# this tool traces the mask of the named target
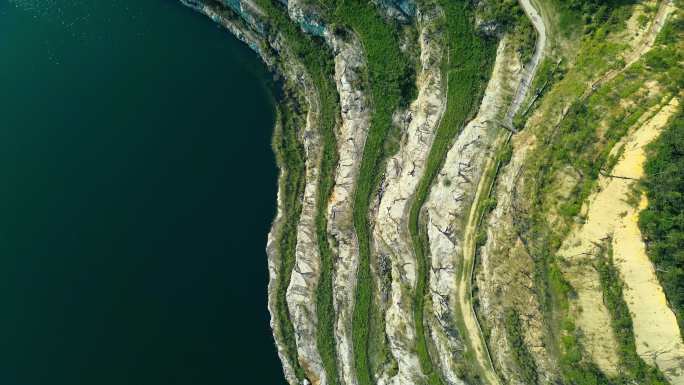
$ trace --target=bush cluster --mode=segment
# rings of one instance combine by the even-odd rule
[[[649,202],[648,207],[641,213],[639,222],[642,232],[646,238],[648,254],[655,265],[658,278],[665,291],[668,301],[675,312],[679,323],[680,329],[684,332],[684,139],[684,112],[681,110],[658,140],[647,147],[648,159],[645,166],[646,175],[643,183]]]

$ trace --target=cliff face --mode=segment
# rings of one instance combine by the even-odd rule
[[[668,1],[621,4],[570,6],[551,0],[503,1],[391,0],[180,0],[184,4],[208,16],[250,46],[283,81],[273,145],[280,166],[278,212],[267,240],[271,325],[286,379],[291,384],[351,385],[390,384],[684,384],[684,347],[677,321],[651,263],[637,225],[639,186],[645,155],[638,150],[658,137],[679,109],[683,47],[680,5]]]

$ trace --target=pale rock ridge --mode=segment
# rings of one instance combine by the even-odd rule
[[[327,384],[320,356],[316,346],[317,316],[314,298],[320,273],[320,262],[316,238],[315,223],[316,201],[320,156],[320,148],[317,121],[319,110],[318,94],[303,66],[293,58],[277,35],[268,40],[270,44],[279,54],[281,58],[279,70],[291,86],[303,90],[302,94],[306,102],[306,125],[299,130],[298,136],[305,150],[306,160],[306,182],[299,222],[297,228],[297,242],[295,250],[295,265],[290,277],[277,277],[283,273],[279,271],[280,257],[277,245],[273,244],[282,225],[281,187],[278,194],[278,211],[268,239],[267,248],[269,259],[269,301],[268,305],[278,353],[284,369],[286,380],[293,385],[300,384],[289,361],[277,322],[276,296],[278,278],[288,280],[286,299],[291,322],[294,329],[298,356],[291,359],[296,359],[313,385],[322,385]],[[283,185],[288,176],[286,171],[281,171],[279,178],[279,186]],[[305,385],[310,383],[305,379]]]
[[[532,23],[537,33],[537,38],[535,44],[535,51],[529,63],[524,63],[523,73],[513,98],[508,109],[506,116],[505,124],[511,126],[513,119],[519,110],[528,92],[535,74],[542,59],[547,46],[547,39],[546,26],[542,17],[539,12],[534,6],[530,0],[520,0],[520,4],[525,13]]]
[[[432,317],[429,317],[431,336],[439,355],[440,362],[449,381],[455,384],[461,383],[457,374],[456,360],[461,358],[464,348],[462,339],[456,327],[453,310],[457,308],[457,287],[456,272],[462,261],[462,237],[465,231],[464,227],[475,192],[482,174],[486,160],[492,153],[492,146],[499,130],[499,123],[509,100],[518,83],[520,68],[516,61],[514,53],[504,37],[500,42],[492,75],[488,84],[477,116],[466,125],[447,154],[445,162],[435,183],[432,187],[424,208],[427,214],[427,229],[430,253],[429,289],[432,306]]]
[[[291,320],[294,328],[299,363],[312,385],[327,385],[326,375],[317,346],[317,330],[318,322],[315,299],[320,275],[320,258],[317,240],[315,219],[316,215],[321,153],[320,137],[317,125],[319,117],[318,92],[302,68],[297,68],[286,78],[298,81],[298,85],[304,89],[303,93],[308,105],[306,124],[300,135],[306,158],[305,188],[302,200],[302,209],[297,227],[297,240],[295,252],[295,263],[287,290],[286,297]]]
[[[487,239],[480,251],[481,269],[474,279],[480,291],[480,310],[482,322],[488,327],[489,335],[488,345],[492,362],[501,378],[511,384],[522,384],[521,379],[514,374],[519,371],[511,360],[512,355],[510,343],[507,338],[502,297],[508,297],[510,293],[523,292],[524,301],[519,301],[515,294],[511,295],[510,304],[521,316],[523,338],[535,362],[539,383],[551,383],[555,371],[551,363],[542,338],[543,322],[540,306],[533,289],[534,282],[532,278],[534,262],[516,238],[512,215],[513,206],[512,199],[515,195],[516,183],[526,154],[524,150],[528,146],[522,146],[523,150],[517,151],[507,166],[501,171],[497,187],[493,192],[498,205],[482,225],[486,228]],[[544,19],[531,0],[521,0],[520,4],[538,34],[533,57],[516,76],[518,83],[503,121],[505,127],[512,128],[512,120],[520,109],[547,48],[548,44],[547,28]],[[500,242],[515,245],[507,250],[501,248]],[[523,135],[522,141],[527,140],[527,136]]]
[[[410,106],[403,120],[409,124],[402,136],[400,149],[397,154],[388,159],[385,174],[385,178],[380,188],[381,194],[377,216],[374,221],[373,238],[377,254],[390,257],[392,279],[389,306],[385,314],[385,330],[391,351],[398,365],[398,371],[392,378],[384,374],[378,379],[378,385],[393,384],[409,384],[420,383],[423,379],[419,360],[415,352],[416,341],[415,324],[413,317],[412,295],[416,285],[415,255],[412,248],[406,219],[418,184],[421,178],[437,127],[443,113],[446,101],[440,64],[443,56],[442,33],[432,28],[436,18],[444,18],[441,10],[434,9],[429,12],[418,10],[419,40],[421,51],[420,59],[421,67],[417,80],[418,97]]]
[[[352,33],[347,33],[347,39],[334,35],[328,36],[328,43],[332,48],[334,53],[336,86],[339,94],[342,123],[336,133],[338,146],[339,160],[335,175],[335,184],[327,210],[328,232],[334,258],[333,277],[333,305],[336,315],[334,330],[337,347],[337,358],[340,371],[340,382],[345,385],[357,385],[354,363],[354,354],[352,342],[352,321],[354,305],[359,254],[359,242],[353,227],[353,206],[358,174],[370,121],[369,101],[360,88],[363,80],[362,73],[366,67],[365,57],[359,41]]]
[[[648,205],[646,197],[642,196],[641,205],[637,208],[632,207],[620,221],[615,229],[613,241],[614,261],[624,283],[623,294],[632,316],[637,354],[648,364],[659,368],[672,385],[684,385],[684,346],[675,315],[669,306],[662,287],[657,278],[654,266],[646,253],[646,249],[638,223],[640,212]]]
[[[524,182],[519,178],[529,150],[534,146],[535,139],[528,132],[524,131],[511,139],[514,152],[509,163],[500,169],[493,195],[496,200],[496,206],[482,224],[486,230],[487,238],[479,253],[480,261],[480,269],[474,278],[479,291],[479,314],[484,326],[488,331],[489,337],[487,341],[493,363],[504,382],[513,385],[521,385],[525,382],[516,374],[520,371],[512,358],[513,354],[506,330],[506,308],[514,309],[520,315],[521,329],[524,341],[535,363],[539,384],[554,383],[556,369],[545,346],[544,333],[544,319],[534,286],[534,261],[519,238],[516,229],[516,208],[517,190]],[[515,76],[522,82],[531,71],[526,71]]]
[[[293,357],[303,369],[307,378],[301,385],[309,385],[309,381],[314,385],[323,385],[327,384],[322,362],[317,347],[317,317],[315,299],[315,294],[320,273],[320,259],[318,253],[315,225],[316,200],[320,158],[320,147],[317,123],[319,108],[318,94],[304,67],[290,53],[278,34],[269,38],[269,44],[281,58],[279,70],[290,85],[296,89],[303,90],[302,94],[305,100],[307,110],[305,127],[299,129],[298,136],[305,150],[306,160],[305,188],[299,222],[297,228],[297,242],[295,250],[295,265],[290,277],[279,277],[288,281],[286,300],[289,314],[295,334],[297,357]],[[293,385],[300,385],[289,362],[281,334],[276,322],[277,312],[275,301],[277,294],[277,279],[282,273],[278,268],[277,246],[266,246],[269,253],[269,311],[271,315],[271,323],[280,359],[283,364],[286,379]],[[277,235],[280,225],[276,219],[269,235],[269,240]],[[287,172],[280,175],[279,185],[283,185]],[[282,208],[279,204],[277,218],[280,218]]]
[[[479,291],[480,309],[480,318],[489,332],[488,344],[493,363],[500,375],[507,383],[516,385],[524,382],[515,374],[519,371],[512,359],[513,354],[506,331],[505,318],[505,305],[520,313],[521,326],[524,341],[535,363],[539,383],[552,383],[557,371],[546,348],[543,334],[544,320],[534,286],[534,261],[517,235],[515,227],[515,198],[522,167],[526,159],[527,149],[531,148],[535,139],[524,133],[512,138],[516,149],[509,163],[501,169],[493,194],[498,204],[482,225],[486,230],[487,238],[480,250],[481,269],[474,278]],[[512,127],[512,119],[520,109],[548,45],[547,29],[543,18],[530,0],[522,0],[520,4],[537,32],[537,37],[534,55],[517,76],[518,83],[503,123],[508,127]]]
[[[282,364],[285,378],[290,385],[298,385],[298,381],[295,374],[294,369],[290,364],[284,346],[277,324],[276,316],[277,312],[276,306],[277,298],[277,286],[280,262],[281,257],[278,248],[277,241],[277,236],[282,226],[283,214],[283,204],[282,200],[283,190],[283,183],[280,182],[284,181],[287,176],[282,169],[279,173],[279,186],[277,197],[277,213],[267,237],[266,253],[267,251],[269,277],[268,286],[268,308],[270,315],[270,326],[273,332],[278,355]]]
[[[639,214],[648,204],[645,194],[638,207],[629,207],[620,213],[621,218],[615,224],[613,239],[614,262],[624,284],[623,295],[632,316],[634,333],[637,352],[646,363],[659,368],[672,385],[684,385],[684,346],[675,314],[669,306],[662,287],[659,282],[653,264],[646,253],[646,249],[638,223]],[[615,175],[639,179],[643,177],[646,158],[645,146],[657,138],[680,108],[680,98],[674,97],[641,126],[625,144],[623,154],[611,173]],[[612,185],[628,184],[632,185],[636,182],[626,179],[601,180],[607,185],[604,190],[607,194]],[[621,200],[619,204],[626,204],[625,200]]]
[[[557,370],[550,358],[544,338],[544,319],[534,286],[534,259],[526,252],[526,247],[518,237],[515,226],[517,190],[521,183],[520,175],[529,149],[534,145],[534,138],[524,131],[511,139],[516,150],[508,164],[500,169],[493,194],[496,200],[496,206],[482,224],[486,229],[487,239],[479,251],[480,269],[474,278],[479,291],[479,317],[488,332],[489,337],[487,341],[493,363],[502,379],[507,383],[514,385],[524,384],[517,374],[519,370],[516,363],[512,360],[513,355],[506,331],[505,314],[506,308],[515,309],[520,315],[521,329],[524,341],[535,363],[539,383],[553,383]],[[518,101],[523,100],[540,59],[533,59],[526,68],[515,76],[519,83],[505,119],[508,124],[521,105]],[[535,57],[545,50],[546,39],[537,41]],[[539,34],[545,33],[538,24],[533,17],[533,22]],[[513,65],[520,68],[520,63]]]
[[[320,111],[318,92],[310,79],[292,73],[291,78],[298,78],[309,107],[306,125],[300,137],[304,148],[306,160],[306,183],[302,203],[302,209],[297,229],[297,241],[295,253],[296,260],[287,291],[287,300],[291,318],[295,331],[299,363],[312,385],[327,385],[328,381],[321,357],[317,345],[318,318],[315,299],[321,272],[320,260],[315,219],[318,208],[317,199],[319,186],[321,153],[320,133],[317,126]],[[288,11],[291,19],[301,23],[305,18],[305,12],[300,0],[289,0]]]

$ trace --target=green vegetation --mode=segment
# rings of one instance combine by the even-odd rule
[[[573,317],[570,311],[569,300],[577,295],[572,287],[565,279],[558,265],[559,261],[552,261],[548,263],[548,287],[555,300],[556,310],[555,315],[561,330],[560,345],[561,350],[560,361],[560,368],[566,383],[574,385],[629,385],[633,384],[648,385],[668,385],[667,381],[658,369],[649,366],[637,355],[633,332],[631,315],[623,297],[623,286],[618,273],[612,262],[612,252],[609,246],[602,246],[598,255],[582,263],[593,263],[599,274],[605,303],[611,315],[612,329],[615,334],[619,348],[620,369],[618,375],[610,378],[603,374],[589,358],[585,356],[581,340],[581,332],[577,328]]]
[[[322,40],[304,34],[289,18],[285,9],[275,4],[270,0],[260,0],[259,4],[266,13],[271,27],[284,38],[292,55],[303,64],[311,78],[317,91],[319,111],[317,122],[323,147],[320,165],[320,174],[317,202],[317,211],[315,220],[321,264],[321,274],[316,299],[318,324],[317,345],[327,376],[329,385],[339,385],[339,375],[336,360],[336,351],[334,333],[334,316],[332,290],[332,280],[333,260],[327,236],[327,224],[326,213],[327,203],[332,190],[334,179],[333,175],[338,159],[336,141],[334,130],[339,112],[336,88],[332,76],[334,69],[332,55]]]
[[[637,354],[632,319],[626,302],[623,297],[623,284],[618,272],[613,263],[612,248],[609,243],[596,258],[596,268],[599,273],[603,294],[604,302],[610,313],[613,329],[618,343],[621,369],[619,378],[612,382],[619,384],[629,384],[636,383],[644,385],[668,385],[667,381],[659,369],[648,366]]]
[[[520,6],[517,0],[492,0],[484,3],[484,8],[481,17],[485,20],[494,22],[496,26],[500,31],[510,33],[513,39],[513,43],[523,63],[527,63],[533,57],[537,35],[532,23]]]
[[[681,35],[684,30],[684,20],[681,16],[681,9],[678,13],[678,17],[671,20],[662,28],[660,33],[656,41],[657,44],[675,44],[680,37],[681,39]]]
[[[289,281],[295,262],[295,250],[297,238],[296,230],[301,211],[301,196],[305,185],[304,170],[305,163],[303,151],[297,136],[297,129],[300,125],[299,116],[294,112],[299,108],[293,105],[280,105],[277,110],[277,118],[279,123],[273,137],[273,146],[277,161],[283,175],[280,179],[282,195],[282,221],[276,235],[276,243],[279,256],[278,267],[279,273],[276,279],[276,308],[278,328],[284,345],[286,358],[294,369],[296,377],[301,380],[305,378],[305,374],[297,360],[297,351],[294,330],[289,314],[286,299],[286,294]],[[297,101],[296,97],[287,100]]]
[[[624,27],[624,23],[632,12],[632,6],[637,2],[634,0],[551,0],[560,14],[559,24],[560,30],[569,37],[580,31],[585,35],[590,35],[594,33],[599,29],[615,30]]]
[[[557,336],[560,350],[559,359],[561,373],[564,379],[563,383],[573,385],[618,385],[618,382],[613,382],[604,375],[589,358],[584,356],[584,348],[581,344],[581,331],[575,326],[575,321],[570,312],[570,305],[569,300],[577,296],[575,290],[565,279],[557,260],[545,254],[547,261],[544,265],[548,279],[547,283],[544,287],[552,300],[555,310],[552,318],[560,330],[554,331]]]
[[[555,100],[574,99],[563,119],[548,132],[541,133],[549,143],[534,153],[532,170],[536,175],[534,181],[540,191],[530,196],[549,197],[543,204],[543,210],[557,211],[568,222],[579,214],[581,206],[591,191],[599,174],[609,163],[609,154],[612,148],[627,131],[651,108],[660,102],[661,95],[648,94],[643,90],[645,79],[649,77],[666,85],[683,80],[676,77],[683,73],[676,64],[684,55],[673,46],[657,47],[605,86],[585,95],[587,79],[592,79],[597,70],[602,72],[623,64],[605,60],[605,50],[620,52],[620,47],[602,39],[603,33],[599,30],[592,39],[586,41],[577,58],[577,64],[565,77],[548,97]],[[560,198],[551,192],[562,189],[561,173],[577,182],[569,193],[569,199]],[[597,50],[597,46],[602,46],[601,51]]]
[[[574,291],[564,279],[554,256],[554,250],[558,249],[573,220],[579,213],[581,205],[593,188],[600,172],[610,160],[609,151],[626,131],[632,125],[654,104],[656,100],[643,100],[641,105],[629,113],[619,112],[613,117],[599,117],[598,111],[606,111],[600,106],[613,105],[605,97],[613,100],[627,90],[632,90],[624,95],[626,99],[635,97],[636,85],[641,86],[641,81],[630,85],[621,78],[612,88],[605,87],[587,104],[575,104],[563,123],[559,126],[547,146],[540,153],[531,169],[537,167],[535,192],[525,194],[537,194],[538,201],[528,209],[532,212],[520,213],[520,230],[528,241],[528,246],[537,263],[536,268],[537,288],[543,301],[546,316],[553,328],[561,327],[548,333],[559,342],[559,354],[563,376],[570,384],[620,384],[621,379],[608,379],[589,361],[583,357],[579,333],[569,312],[568,299],[575,296]],[[563,180],[561,175],[572,175],[573,185],[567,199],[553,198],[568,187],[559,184]],[[547,222],[543,209],[560,214],[562,222],[553,226]],[[604,132],[599,126],[601,122],[609,124]],[[651,375],[647,371],[636,368],[641,372],[635,374]],[[528,215],[529,220],[522,219],[522,215]],[[615,91],[617,95],[610,96]]]
[[[414,318],[416,323],[417,351],[423,372],[427,376],[431,385],[442,383],[438,371],[434,368],[428,352],[424,322],[424,304],[426,296],[429,263],[427,234],[419,228],[419,215],[433,182],[443,163],[447,152],[456,136],[476,112],[492,67],[497,42],[479,36],[475,31],[472,7],[465,1],[445,1],[439,2],[445,13],[446,31],[448,46],[448,51],[443,70],[448,82],[447,108],[438,129],[427,160],[424,174],[417,188],[415,197],[410,209],[409,220],[409,228],[417,261],[417,274],[416,293],[414,299]]]
[[[357,286],[354,311],[352,322],[354,355],[358,381],[360,385],[371,385],[373,376],[370,364],[369,349],[370,331],[374,326],[369,324],[371,319],[382,322],[378,317],[371,317],[374,288],[370,270],[371,251],[370,246],[370,231],[368,213],[372,194],[380,180],[383,160],[390,155],[394,148],[386,145],[392,129],[392,114],[399,106],[404,105],[415,95],[415,75],[413,66],[399,48],[398,30],[384,21],[373,4],[364,0],[350,0],[344,1],[320,0],[327,10],[326,16],[335,24],[351,28],[359,38],[365,51],[368,67],[366,72],[373,112],[371,124],[365,144],[354,199],[353,222],[359,242],[359,265],[357,273]],[[373,330],[385,332],[380,325]],[[344,34],[343,30],[336,28],[335,33]]]
[[[533,253],[537,261],[537,277],[548,320],[560,321],[561,329],[550,334],[559,340],[561,368],[565,379],[573,384],[608,384],[617,383],[606,378],[593,364],[583,357],[579,334],[568,311],[568,299],[574,297],[574,292],[564,280],[553,255],[558,248],[575,216],[579,214],[581,204],[587,198],[593,187],[600,171],[609,160],[609,151],[626,131],[654,102],[653,100],[644,101],[642,109],[638,108],[631,114],[619,113],[614,117],[608,118],[608,129],[602,133],[598,125],[601,121],[597,111],[605,111],[600,107],[613,103],[601,98],[613,92],[622,93],[621,86],[634,87],[623,82],[619,86],[607,87],[587,104],[575,104],[566,120],[560,126],[536,165],[541,167],[538,176],[537,194],[548,197],[536,203],[551,211],[557,209],[563,220],[561,227],[553,227],[538,213],[533,213],[531,226],[527,231],[532,244],[536,245]],[[562,173],[573,176],[573,186],[568,199],[561,202],[551,197],[558,194],[559,189],[568,188],[559,186]],[[625,95],[625,99],[635,96],[631,92]],[[616,99],[618,95],[609,98]]]
[[[684,333],[684,140],[684,113],[681,109],[660,138],[647,147],[648,159],[645,165],[645,178],[642,183],[649,200],[649,205],[640,215],[639,224],[647,242],[647,251],[656,268],[656,272],[671,307],[677,316],[680,328]]]
[[[665,86],[664,93],[676,92],[684,86],[684,72],[678,64],[684,57],[680,46],[671,45],[654,47],[640,62],[636,63],[612,80],[609,84],[594,91],[589,96],[576,98],[563,120],[555,127],[548,148],[540,153],[539,163],[544,163],[540,173],[539,183],[546,186],[543,193],[549,193],[558,187],[558,171],[562,171],[575,175],[579,182],[571,192],[569,199],[559,206],[559,213],[569,221],[579,213],[580,207],[591,191],[599,173],[607,167],[610,151],[620,138],[651,108],[660,102],[661,95],[647,93],[643,91],[644,83],[648,77]],[[596,38],[587,42],[589,48],[580,52],[576,70],[583,71],[582,66],[599,67],[602,60],[593,45]],[[579,80],[576,74],[570,74],[561,84],[567,84]],[[613,64],[606,63],[608,68],[623,64],[618,62]],[[604,35],[599,28],[595,35],[599,38]],[[554,205],[558,202],[549,201]]]
[[[615,59],[626,47],[613,41],[609,34],[619,30],[621,25],[613,20],[625,20],[624,6],[619,6],[606,18],[593,18],[585,22],[594,24],[586,31],[574,60],[574,66],[569,68],[553,88],[547,91],[537,110],[543,121],[552,123],[530,126],[539,143],[529,154],[522,177],[526,181],[523,190],[514,192],[518,197],[514,206],[514,224],[524,247],[535,262],[535,286],[549,330],[546,333],[549,352],[558,359],[564,383],[579,385],[590,384],[624,384],[624,378],[606,378],[588,358],[583,356],[582,338],[571,313],[569,303],[577,294],[564,278],[561,267],[562,260],[555,255],[573,223],[581,221],[580,208],[594,187],[599,174],[606,171],[614,162],[609,155],[612,148],[650,109],[660,103],[664,94],[672,91],[670,84],[679,84],[681,71],[675,63],[682,60],[681,47],[676,47],[680,39],[671,39],[667,46],[655,47],[639,61],[604,85],[588,91],[586,84],[593,84],[601,75],[611,70],[620,70],[626,63]],[[631,378],[652,379],[656,385],[660,377],[637,368],[635,373],[627,375]],[[649,93],[646,89],[653,89],[654,85],[644,86],[647,80],[661,84],[663,93]],[[620,304],[614,304],[613,308],[620,312]]]
[[[506,319],[506,331],[509,342],[512,349],[513,357],[520,369],[518,373],[523,383],[528,384],[537,384],[537,368],[533,358],[524,340],[521,322],[519,313],[513,309],[508,309],[505,315]]]
[[[339,376],[336,361],[336,346],[334,334],[334,315],[332,286],[333,266],[333,260],[327,235],[327,225],[326,210],[334,183],[334,170],[338,161],[337,146],[333,130],[335,122],[331,119],[330,121],[321,123],[321,131],[323,139],[323,155],[321,166],[319,189],[317,200],[318,211],[316,217],[316,226],[321,262],[321,276],[318,285],[317,297],[318,333],[318,348],[324,363],[330,385],[339,385]],[[331,88],[332,94],[322,96],[330,91],[322,88],[318,89],[321,96],[322,105],[326,104],[325,98],[337,98],[337,93]],[[337,113],[338,104],[330,104],[335,107]]]
[[[513,127],[517,130],[522,130],[530,112],[534,110],[538,105],[542,98],[553,85],[562,79],[565,74],[566,69],[561,60],[554,62],[550,57],[545,57],[541,62],[533,79],[530,88],[530,94],[525,98],[525,102],[522,109],[517,112],[513,119]]]

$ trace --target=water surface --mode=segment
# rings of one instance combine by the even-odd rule
[[[264,249],[267,230],[275,211],[276,171],[270,147],[273,112],[266,82],[269,76],[253,52],[202,16],[172,0],[68,0],[0,0],[0,6],[0,184],[0,385],[200,385],[231,384],[284,385],[268,323],[266,304],[267,267]]]

